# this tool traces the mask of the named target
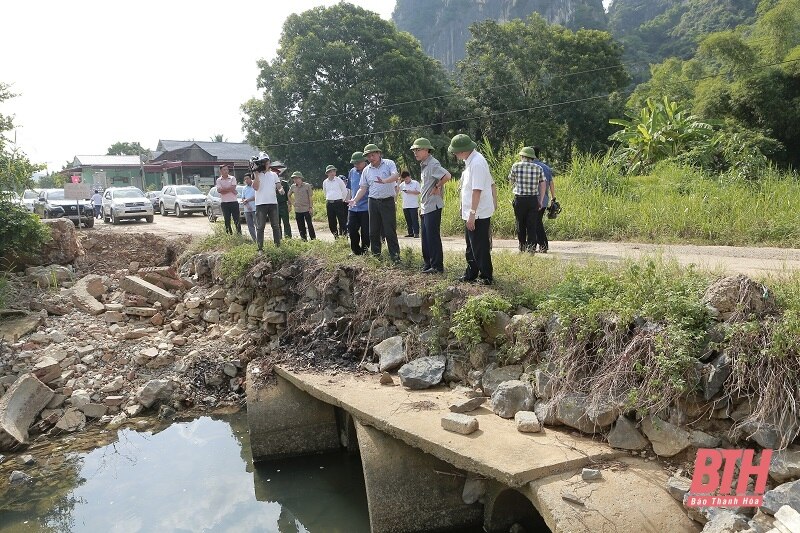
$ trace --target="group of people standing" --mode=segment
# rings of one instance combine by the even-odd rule
[[[421,181],[414,181],[407,170],[400,174],[394,161],[383,157],[381,149],[375,144],[367,144],[361,152],[353,152],[350,161],[352,167],[346,176],[337,175],[337,167],[328,165],[322,187],[325,194],[327,216],[331,233],[337,238],[348,235],[353,255],[361,255],[368,252],[378,256],[385,240],[391,261],[400,261],[400,249],[396,231],[396,197],[399,191],[403,193],[403,207],[408,229],[406,237],[421,237],[423,264],[422,272],[427,274],[444,273],[444,257],[440,230],[444,203],[443,189],[452,176],[432,154],[434,148],[427,138],[417,138],[410,148],[420,165]],[[313,222],[313,189],[300,172],[293,172],[291,187],[279,177],[287,167],[262,153],[259,160],[261,170],[246,175],[242,201],[250,235],[262,251],[266,222],[271,222],[274,243],[279,246],[282,236],[290,239],[289,212],[293,207],[301,239],[316,238]],[[468,135],[458,134],[451,140],[448,151],[466,165],[460,180],[461,216],[465,226],[466,268],[460,280],[488,285],[494,283],[491,257],[491,218],[497,208],[497,190],[486,159],[476,149],[477,145]],[[519,154],[521,159],[512,166],[508,178],[513,186],[513,204],[520,251],[547,253],[548,243],[542,219],[551,197],[555,201],[552,170],[538,159],[538,148],[524,147]],[[226,230],[232,232],[229,219],[234,217],[239,234],[238,208],[225,207],[231,193],[235,196],[236,182],[222,167],[217,186],[222,196]]]

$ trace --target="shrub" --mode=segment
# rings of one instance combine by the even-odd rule
[[[50,240],[50,233],[48,228],[42,224],[36,216],[27,211],[24,206],[5,198],[0,198],[0,269],[10,269],[14,267],[17,260],[22,256],[37,254],[43,245]]]
[[[479,344],[482,338],[481,329],[495,318],[497,312],[508,312],[511,308],[511,303],[503,297],[489,293],[485,293],[468,299],[464,305],[453,314],[451,331],[459,341],[469,348]]]

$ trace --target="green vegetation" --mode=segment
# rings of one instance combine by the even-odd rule
[[[49,228],[41,223],[38,217],[27,211],[25,207],[0,195],[0,272],[14,269],[21,258],[38,253],[43,245],[51,239]]]
[[[511,303],[504,298],[492,293],[487,293],[467,299],[465,304],[454,313],[450,330],[458,340],[468,348],[473,347],[482,341],[481,330],[485,325],[494,320],[497,312],[507,313],[512,307]]]

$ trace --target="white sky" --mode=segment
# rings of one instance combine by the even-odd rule
[[[207,140],[221,132],[230,142],[242,141],[240,104],[256,94],[257,59],[273,59],[283,23],[289,14],[301,12],[316,6],[336,4],[336,0],[297,0],[255,3],[242,0],[142,0],[124,3],[102,0],[4,2],[0,81],[10,84],[18,96],[2,104],[2,114],[15,115],[17,145],[36,163],[47,163],[50,170],[57,170],[76,155],[104,154],[115,141],[136,141],[153,150],[159,138]],[[395,0],[349,0],[389,20]],[[273,28],[254,37],[246,29],[253,25]]]

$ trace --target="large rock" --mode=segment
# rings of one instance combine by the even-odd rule
[[[154,379],[149,381],[137,390],[136,399],[143,407],[148,408],[152,406],[158,401],[166,401],[170,400],[173,392],[173,385],[172,381],[163,379]]]
[[[137,276],[127,276],[120,281],[120,288],[129,293],[143,296],[148,302],[153,303],[160,302],[164,308],[170,308],[176,303],[177,297],[173,294],[144,280]]]
[[[773,515],[784,505],[788,505],[796,510],[800,510],[800,480],[789,482],[780,485],[772,490],[765,492],[760,509],[769,515]]]
[[[557,417],[557,407],[544,400],[540,400],[535,402],[533,410],[540,422],[545,425],[552,426],[562,425],[561,424]]]
[[[506,327],[511,323],[511,317],[502,311],[496,311],[493,319],[489,320],[484,324],[483,328],[490,342],[494,342],[496,339],[505,337],[506,331]]]
[[[663,457],[671,457],[679,453],[685,449],[690,445],[689,434],[688,432],[657,417],[646,417],[643,421],[642,428],[645,434],[653,445],[653,449],[656,454]]]
[[[401,366],[406,360],[404,349],[402,336],[394,336],[384,340],[373,347],[373,351],[379,357],[379,369],[381,372],[395,369]]]
[[[542,429],[541,423],[536,415],[534,411],[518,411],[514,416],[516,427],[518,431],[525,433],[533,433],[540,432]]]
[[[17,379],[6,393],[0,399],[0,451],[12,450],[18,446],[28,442],[28,429],[33,423],[36,417],[50,401],[54,395],[53,391],[32,374],[25,374]]]
[[[74,305],[80,309],[92,315],[99,315],[105,311],[105,305],[96,299],[95,294],[98,296],[103,293],[105,289],[99,276],[93,275],[88,275],[78,281],[72,289],[71,294],[71,299]]]
[[[519,380],[524,368],[520,365],[511,365],[500,367],[489,365],[483,375],[482,382],[482,388],[485,396],[491,396],[499,385],[506,381]]]
[[[71,408],[66,410],[62,417],[57,422],[55,427],[60,430],[67,432],[73,432],[82,429],[86,423],[86,417],[83,412],[82,412],[76,408]]]
[[[588,398],[585,394],[579,393],[571,393],[566,395],[556,403],[556,416],[561,423],[579,430],[585,433],[593,434],[612,424],[615,418],[613,410],[598,410],[590,407],[590,403]],[[590,411],[594,416],[590,417]]]
[[[554,389],[552,377],[546,370],[537,369],[534,373],[534,391],[537,398],[542,399],[550,399],[554,393]]]
[[[731,533],[749,530],[748,518],[741,514],[721,508],[720,512],[714,514],[705,525],[703,529],[703,533]]]
[[[416,359],[402,366],[398,373],[402,385],[411,389],[425,389],[441,383],[446,364],[445,358],[441,356],[430,356]]]
[[[667,481],[667,490],[674,499],[679,502],[683,502],[684,498],[689,491],[691,486],[691,480],[681,476],[671,476]]]
[[[70,268],[60,265],[49,265],[45,266],[35,266],[26,268],[25,273],[27,277],[37,284],[40,288],[44,289],[57,287],[62,283],[66,281],[71,281],[73,277],[73,272]]]
[[[78,232],[72,222],[66,219],[52,219],[40,221],[50,230],[51,238],[48,243],[43,246],[41,251],[36,257],[26,258],[25,264],[34,265],[47,265],[54,264],[65,265],[73,263],[77,258],[84,255],[83,249],[78,239]]]
[[[624,415],[620,415],[617,420],[615,425],[609,433],[607,438],[609,445],[615,448],[638,451],[648,447],[649,441],[640,433],[635,424]]]
[[[726,354],[724,352],[713,360],[710,364],[706,365],[705,372],[703,378],[703,385],[704,397],[706,401],[710,400],[720,392],[725,382],[732,373],[732,368]]]
[[[510,380],[502,383],[498,386],[492,395],[490,401],[491,407],[494,413],[504,418],[513,418],[518,411],[530,411],[534,404],[534,398],[533,389],[529,382],[518,380]]]
[[[800,447],[792,446],[784,450],[774,452],[770,464],[770,470],[769,474],[770,478],[779,483],[783,483],[791,480],[800,479]]]
[[[763,285],[739,273],[739,275],[731,276],[720,279],[707,288],[703,297],[703,301],[712,316],[720,320],[729,320],[733,318],[740,320],[746,319],[750,315],[762,316],[775,308],[774,295]]]
[[[766,422],[746,421],[740,425],[740,433],[748,439],[757,442],[762,448],[779,449],[784,447],[794,441],[797,436],[800,429],[800,425],[797,419],[789,419],[781,421]]]

